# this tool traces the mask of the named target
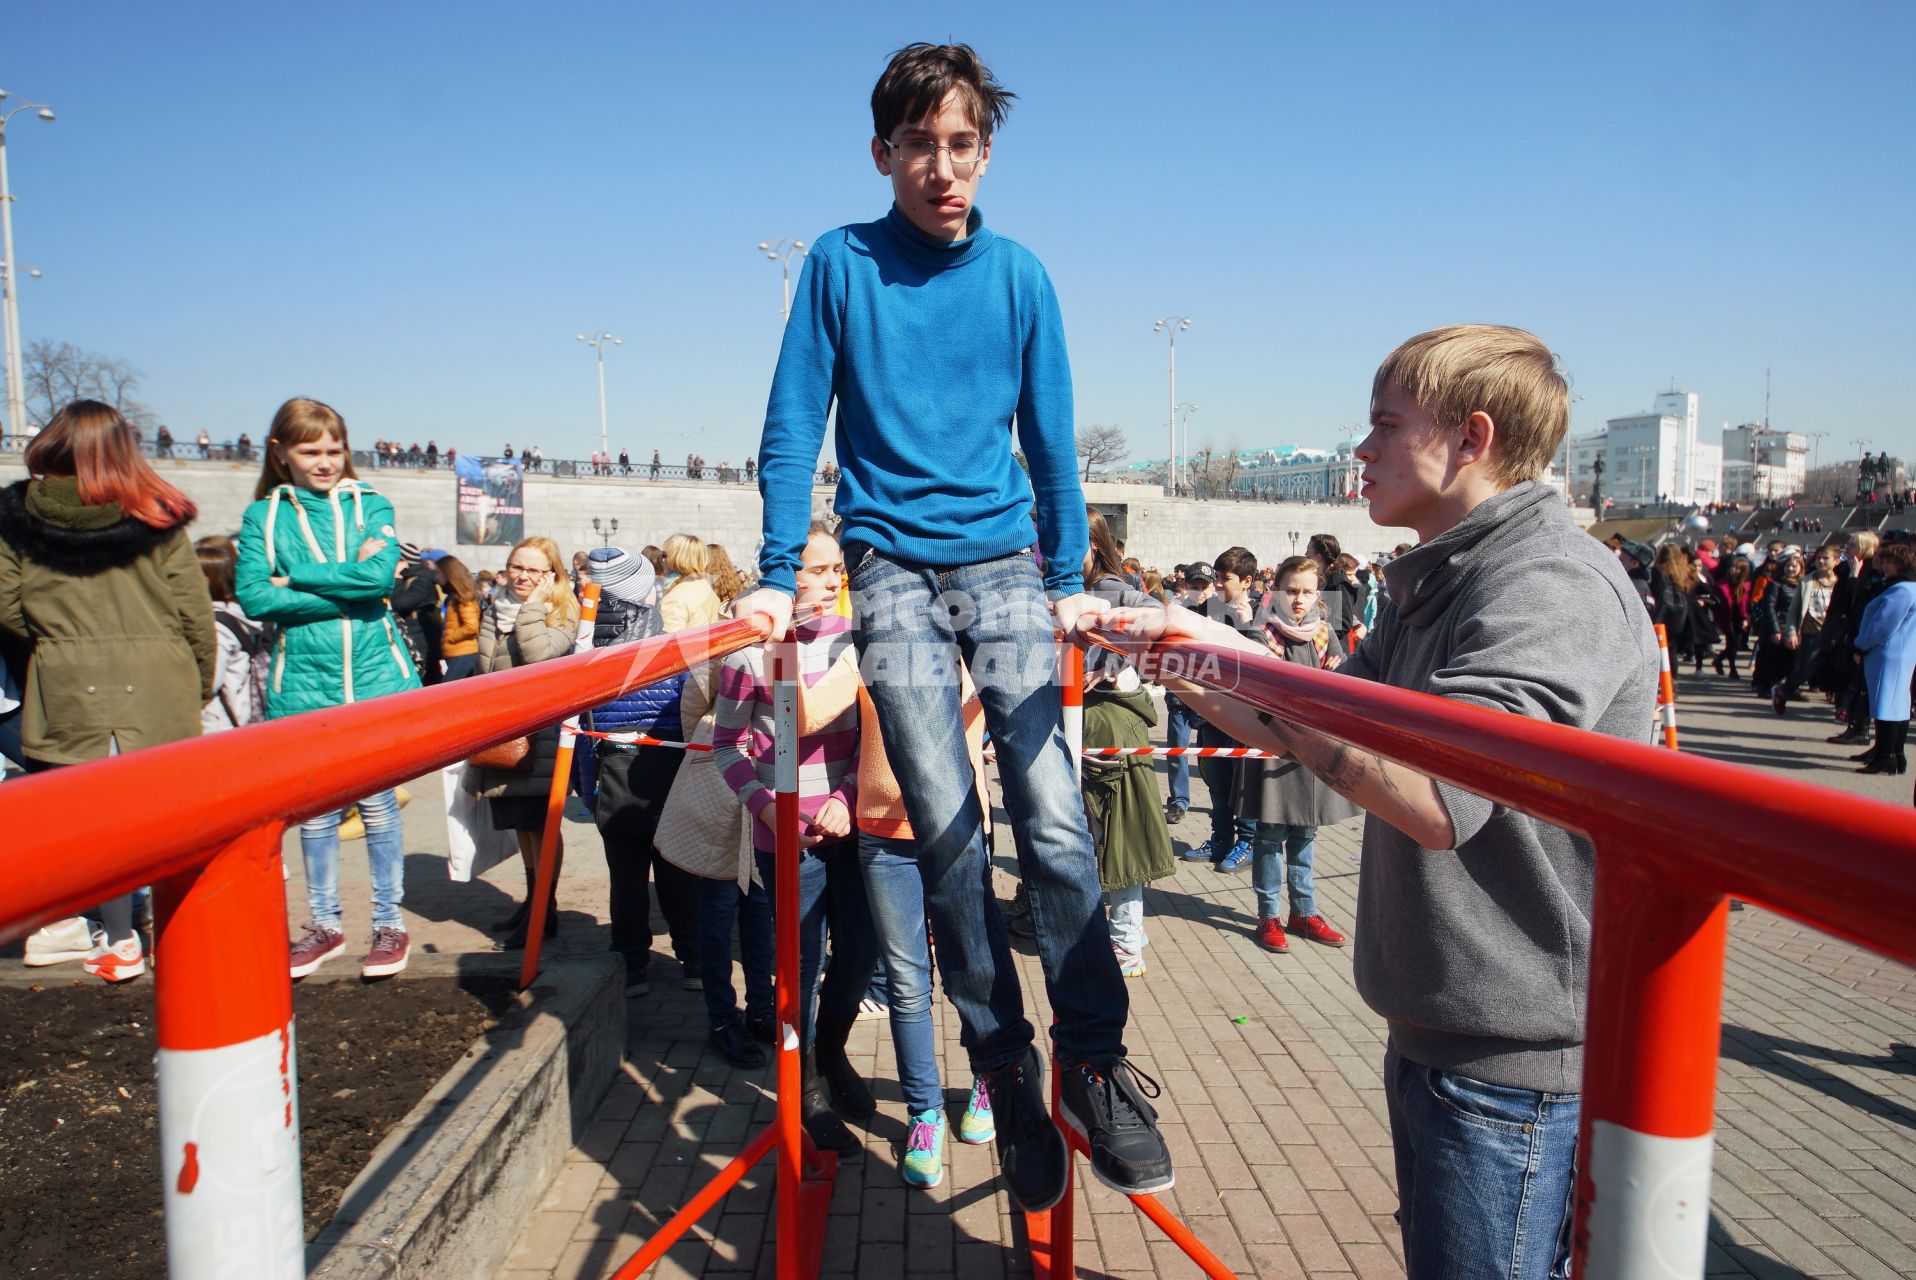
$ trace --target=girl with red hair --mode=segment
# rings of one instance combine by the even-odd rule
[[[211,600],[185,525],[197,514],[193,504],[145,463],[130,425],[118,411],[98,401],[76,401],[60,411],[25,451],[29,478],[0,490],[0,627],[30,646],[20,727],[29,771],[81,763],[200,734],[202,708],[214,697],[217,651]],[[138,977],[146,968],[128,894],[101,905],[102,931],[92,932],[85,968],[111,983]]]

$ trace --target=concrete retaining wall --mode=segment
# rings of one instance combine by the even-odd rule
[[[1351,553],[1363,556],[1417,539],[1409,529],[1384,529],[1371,523],[1366,506],[1216,502],[1166,498],[1158,486],[1096,483],[1085,485],[1086,500],[1115,516],[1128,553],[1158,567],[1214,556],[1229,545],[1246,545],[1267,565],[1301,550],[1312,533],[1332,533]],[[760,534],[760,499],[754,486],[615,478],[557,478],[526,477],[526,530],[551,538],[568,553],[602,544],[591,520],[619,520],[614,542],[628,548],[661,543],[674,532],[685,531],[723,545],[741,568],[753,563]],[[458,546],[454,540],[454,482],[451,473],[384,469],[361,477],[394,503],[401,536],[408,541],[450,549],[475,570],[502,568],[509,548]],[[155,464],[201,507],[194,534],[237,532],[258,476],[258,466],[194,461]],[[17,455],[0,457],[0,484],[24,477]],[[812,493],[815,517],[829,513],[833,492],[821,487]]]
[[[339,1212],[306,1250],[310,1280],[489,1280],[498,1270],[601,1102],[623,1057],[627,1026],[621,959],[608,954],[548,959],[522,1007],[508,1012],[494,1031],[444,1076],[376,1150],[366,1168],[344,1194]],[[409,972],[517,976],[518,956],[414,956]]]

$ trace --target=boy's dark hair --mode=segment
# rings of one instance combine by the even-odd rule
[[[1230,573],[1241,579],[1249,579],[1257,572],[1257,563],[1254,554],[1242,546],[1233,546],[1218,555],[1212,566],[1219,575]]]
[[[1005,121],[1014,94],[1003,88],[971,47],[964,44],[936,45],[920,41],[895,52],[872,92],[871,104],[876,137],[887,140],[901,124],[914,123],[937,111],[948,95],[956,91],[972,123],[986,142]]]

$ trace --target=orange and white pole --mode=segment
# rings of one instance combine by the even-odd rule
[[[565,802],[570,789],[571,768],[580,729],[578,712],[562,721],[548,796],[534,891],[519,982],[521,992],[530,987],[538,972],[547,910],[557,910],[552,898],[556,873],[556,855],[563,824]],[[582,591],[581,612],[575,636],[575,652],[590,650],[601,590],[597,584],[587,583]]]
[[[156,883],[156,963],[157,1078],[168,1275],[176,1280],[234,1276],[297,1280],[306,1275],[294,1030],[287,956],[287,922],[280,859],[283,823],[270,823],[239,836],[202,866]]]
[[[1573,1238],[1573,1275],[1602,1280],[1687,1280],[1703,1274],[1710,1207],[1715,1087],[1720,1034],[1727,903],[1720,894],[1700,893],[1636,860],[1621,840],[1597,841],[1593,934],[1603,943],[1593,948]]]
[[[1658,699],[1658,713],[1665,746],[1671,750],[1678,750],[1676,706],[1671,655],[1669,649],[1667,627],[1663,624],[1655,624],[1655,632],[1658,644],[1660,669]]]
[[[1061,641],[1059,673],[1063,730],[1071,758],[1075,777],[1081,777],[1084,727],[1084,654],[1079,647],[1066,639]]]

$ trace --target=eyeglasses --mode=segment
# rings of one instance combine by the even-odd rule
[[[881,140],[896,162],[911,167],[926,166],[934,163],[939,151],[948,153],[954,175],[968,177],[983,157],[984,144],[977,138],[959,140],[949,144],[941,144],[925,139],[909,139],[896,143]]]
[[[542,568],[517,565],[508,565],[507,571],[510,575],[522,577],[536,577],[545,576],[553,571]]]

